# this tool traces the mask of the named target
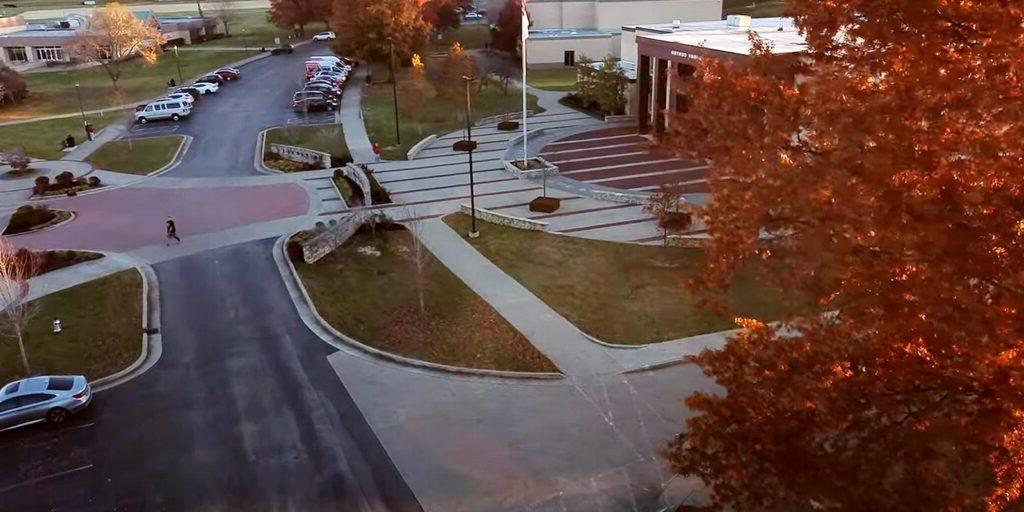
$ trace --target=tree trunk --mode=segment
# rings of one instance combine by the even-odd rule
[[[26,350],[24,344],[22,330],[18,329],[16,333],[22,362],[26,378],[31,375],[31,371],[28,360]]]
[[[229,23],[226,21],[222,21],[224,27],[225,37],[231,37],[229,27]]]
[[[420,310],[421,314],[425,314],[425,307],[423,287],[421,286],[419,287],[418,288],[418,294]]]

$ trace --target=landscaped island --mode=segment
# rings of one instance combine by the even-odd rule
[[[583,331],[603,341],[622,344],[644,344],[737,328],[732,316],[742,316],[771,321],[799,308],[799,301],[759,283],[754,278],[758,270],[750,269],[735,280],[726,294],[726,303],[734,314],[725,316],[700,308],[698,299],[687,285],[689,280],[702,272],[706,257],[701,249],[649,246],[583,239],[478,222],[479,238],[467,239],[476,249]],[[469,217],[462,213],[445,217],[446,222],[460,233],[468,232]]]
[[[381,350],[410,358],[460,367],[527,372],[556,372],[554,365],[488,305],[441,263],[428,263],[422,275],[424,309],[420,310],[415,267],[408,259],[414,250],[408,230],[378,226],[375,233],[365,227],[342,246],[312,265],[297,263],[297,270],[318,312],[329,324],[352,338]]]

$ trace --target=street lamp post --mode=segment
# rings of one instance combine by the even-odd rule
[[[394,67],[394,43],[392,38],[388,36],[389,48],[389,70],[391,77],[393,92],[394,115],[395,121],[395,128],[396,144],[401,146],[399,119],[398,101],[397,92],[397,76]]]
[[[528,170],[528,146],[527,141],[528,137],[527,118],[527,55],[526,57],[529,25],[527,6],[527,0],[522,0],[521,23],[521,56],[522,78],[522,117],[523,151],[523,169]],[[544,194],[546,197],[546,189]]]
[[[91,134],[88,129],[88,123],[85,116],[84,109],[80,92],[80,84],[75,82],[75,89],[81,116],[83,124],[83,130],[85,131],[87,140],[92,140]]]
[[[174,47],[174,53],[176,66],[179,79],[179,86],[184,86],[181,70],[178,50],[178,46],[176,44]]]
[[[477,80],[473,77],[467,76],[462,76],[465,82],[466,94],[466,139],[458,141],[453,145],[453,150],[467,152],[468,156],[470,184],[470,194],[471,226],[468,234],[470,238],[475,238],[479,236],[476,226],[475,193],[475,182],[473,164],[473,151],[477,148],[477,143],[472,140],[471,99],[471,83]]]

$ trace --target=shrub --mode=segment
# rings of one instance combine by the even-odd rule
[[[12,215],[4,234],[10,235],[25,232],[53,220],[57,214],[45,206],[24,205],[18,208]]]
[[[87,180],[88,185],[92,187],[96,187],[100,186],[101,182],[100,178],[96,176],[90,176]]]
[[[28,168],[31,162],[31,158],[27,155],[24,152],[20,147],[10,149],[0,152],[0,162],[9,165],[14,171],[23,171]]]
[[[71,172],[67,171],[63,171],[56,176],[55,180],[57,185],[61,188],[67,188],[73,186],[75,181],[75,177]]]
[[[346,152],[340,155],[336,155],[332,154],[330,159],[331,163],[330,162],[331,167],[340,167],[353,162],[354,160],[350,154]]]
[[[45,191],[50,185],[50,180],[48,176],[40,176],[35,178],[34,182],[35,188],[37,192]]]
[[[0,107],[11,105],[18,103],[25,99],[28,94],[27,84],[20,74],[5,65],[0,65]]]

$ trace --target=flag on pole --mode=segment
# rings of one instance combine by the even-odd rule
[[[528,39],[529,21],[527,10],[526,7],[527,2],[526,0],[522,0],[521,5],[521,37],[524,42]]]

